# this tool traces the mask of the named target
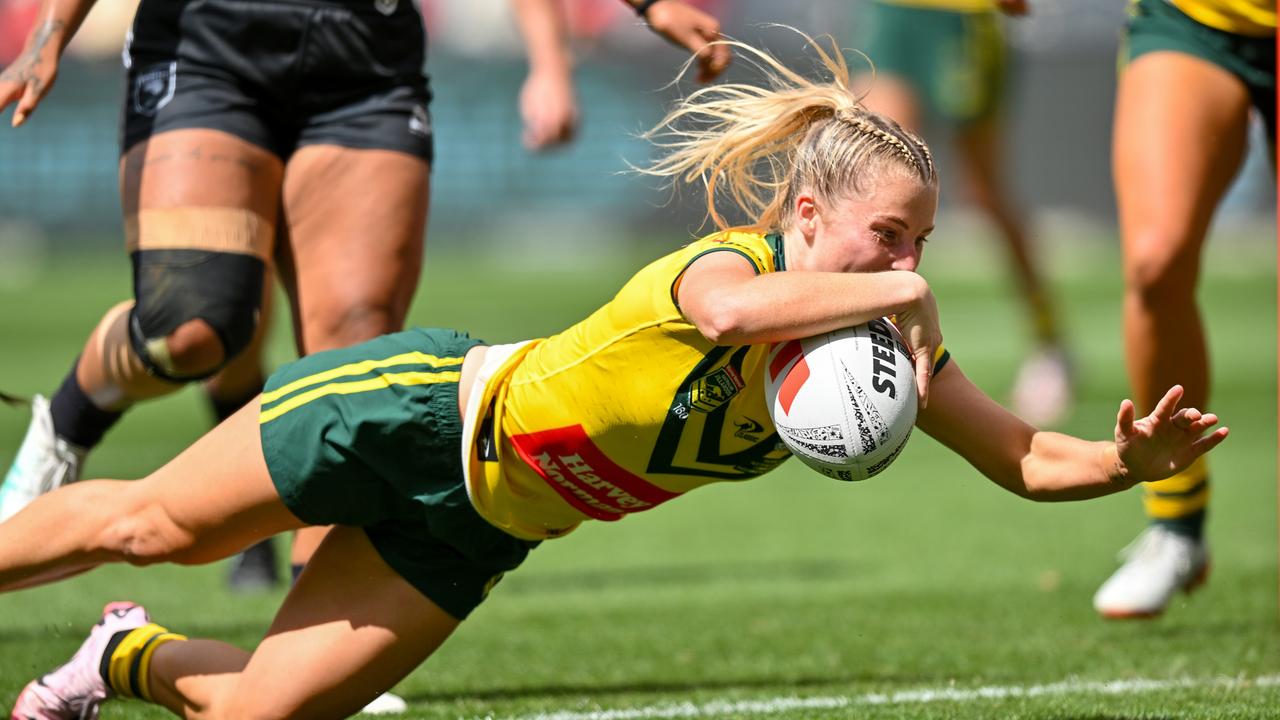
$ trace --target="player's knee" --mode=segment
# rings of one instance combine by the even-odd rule
[[[106,528],[102,540],[103,549],[117,561],[137,566],[143,566],[163,562],[181,562],[182,557],[193,549],[196,541],[191,534],[183,530],[173,521],[159,504],[151,501],[139,500],[116,515]]]
[[[1190,298],[1194,296],[1198,270],[1198,256],[1185,256],[1158,249],[1151,251],[1131,252],[1126,258],[1124,272],[1127,291],[1141,302],[1166,302],[1182,298]],[[1152,247],[1156,243],[1148,243],[1146,247]]]
[[[251,343],[258,323],[265,266],[261,260],[247,255],[189,250],[148,250],[134,253],[136,301],[129,323],[130,341],[138,356],[154,375],[179,382],[211,376]]]

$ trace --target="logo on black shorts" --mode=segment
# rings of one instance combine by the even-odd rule
[[[413,108],[411,117],[409,119],[409,129],[410,133],[425,138],[430,136],[431,132],[431,121],[427,110],[423,105],[418,105]]]
[[[385,16],[391,16],[396,10],[398,6],[398,0],[374,0],[374,4],[376,9]]]
[[[153,66],[139,73],[133,80],[132,99],[134,111],[145,116],[153,116],[173,98],[176,85],[176,61]]]

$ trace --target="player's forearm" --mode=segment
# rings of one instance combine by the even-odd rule
[[[572,60],[567,45],[565,22],[560,6],[556,0],[511,0],[520,32],[524,40],[531,73],[542,72],[568,73]]]
[[[1060,433],[1039,431],[1031,438],[1030,449],[1021,462],[1021,482],[1024,492],[1013,491],[1035,501],[1067,501],[1091,499],[1127,489],[1135,483],[1118,456],[1114,442],[1088,441]]]
[[[94,4],[95,0],[44,0],[37,14],[36,19],[27,40],[27,50],[37,50],[42,45],[54,44],[60,55],[81,25]]]
[[[924,278],[912,272],[894,271],[875,273],[835,273],[798,271],[764,274],[719,293],[696,323],[705,336],[717,344],[741,345],[780,341],[806,337],[863,323],[873,319],[904,312],[920,301],[929,290]]]

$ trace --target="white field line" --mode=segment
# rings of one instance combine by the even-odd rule
[[[569,711],[508,716],[507,720],[638,720],[680,718],[708,718],[778,714],[801,710],[839,709],[870,705],[874,706],[942,702],[968,702],[1014,698],[1073,695],[1122,695],[1166,690],[1204,688],[1239,689],[1280,686],[1280,675],[1249,677],[1190,678],[1162,680],[1135,679],[1104,682],[1071,680],[1048,684],[1024,686],[992,686],[964,689],[947,687],[850,696],[778,697],[755,700],[663,704],[644,707],[579,712]]]

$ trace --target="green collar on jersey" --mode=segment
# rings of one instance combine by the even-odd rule
[[[767,233],[764,239],[772,251],[775,267],[775,271],[786,271],[783,238],[781,233]]]

